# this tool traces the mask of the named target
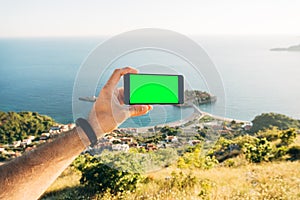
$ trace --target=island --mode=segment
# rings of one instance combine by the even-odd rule
[[[217,98],[217,97],[208,93],[208,92],[196,90],[185,90],[184,95],[184,99],[185,99],[183,104],[177,104],[174,106],[183,107],[193,107],[193,105],[199,105],[208,104],[216,102]]]
[[[295,45],[285,48],[273,48],[269,50],[273,51],[300,51],[300,43],[299,45]]]

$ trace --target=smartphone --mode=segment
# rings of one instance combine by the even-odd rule
[[[124,103],[128,105],[143,104],[184,104],[184,79],[182,75],[160,74],[124,74]]]

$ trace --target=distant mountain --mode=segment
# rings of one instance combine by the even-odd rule
[[[294,45],[287,48],[273,48],[269,50],[273,51],[300,51],[300,44],[298,45]]]

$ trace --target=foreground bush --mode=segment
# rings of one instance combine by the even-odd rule
[[[255,144],[250,144],[246,143],[244,146],[244,152],[246,156],[247,159],[252,162],[257,163],[264,161],[269,161],[269,160],[272,156],[272,148],[270,142],[269,142],[264,138],[260,139],[256,139]]]
[[[190,148],[188,152],[186,152],[180,157],[179,158],[177,162],[177,167],[182,169],[187,168],[194,168],[205,169],[209,169],[213,168],[217,163],[218,165],[218,160],[213,156],[207,156],[202,154],[200,145],[195,147],[196,148],[191,149]]]
[[[144,178],[140,174],[133,170],[137,167],[141,167],[139,163],[135,162],[131,159],[125,159],[124,154],[109,154],[107,153],[101,157],[97,156],[92,156],[88,154],[82,155],[77,158],[73,163],[73,166],[77,168],[82,174],[80,182],[90,194],[100,194],[106,192],[116,195],[117,194],[129,191],[132,192],[137,188],[137,184]],[[132,164],[131,168],[127,166],[130,162]],[[116,161],[115,165],[112,164]],[[123,160],[125,162],[119,162]]]
[[[287,154],[291,155],[290,156],[290,160],[294,161],[295,160],[300,160],[300,146],[294,146],[290,147],[287,151]]]
[[[137,184],[142,180],[142,176],[137,173],[133,173],[112,168],[100,162],[96,163],[93,163],[82,169],[82,176],[80,180],[80,183],[85,185],[88,189],[95,192],[95,193],[108,191],[112,194],[116,194],[126,192],[128,191],[133,192],[137,188]]]
[[[161,149],[154,152],[142,153],[133,150],[127,153],[123,152],[119,152],[103,151],[101,155],[92,156],[88,154],[79,156],[73,163],[73,164],[82,174],[80,182],[89,190],[93,193],[101,193],[108,192],[115,195],[115,194],[134,191],[137,187],[138,183],[144,179],[140,174],[151,171],[156,170],[169,165],[178,158],[175,149],[168,148],[170,149]]]

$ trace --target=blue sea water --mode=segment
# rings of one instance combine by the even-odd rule
[[[223,81],[226,97],[226,112],[224,116],[237,119],[250,120],[257,115],[263,112],[276,112],[285,114],[300,119],[300,52],[279,52],[269,51],[270,48],[279,47],[285,47],[300,43],[300,37],[293,36],[195,36],[191,38],[196,41],[206,50],[219,72]],[[72,106],[72,95],[75,78],[80,65],[89,54],[104,38],[36,38],[0,39],[0,110],[7,111],[21,111],[25,110],[36,111],[50,116],[62,123],[68,123],[73,121]],[[135,118],[130,122],[126,122],[124,126],[147,125],[152,125],[160,122],[154,120],[164,117],[166,122],[173,121],[189,116],[193,109],[181,109],[168,106],[163,109],[158,107],[143,118]],[[202,106],[201,109],[210,111],[215,105],[209,106]]]

